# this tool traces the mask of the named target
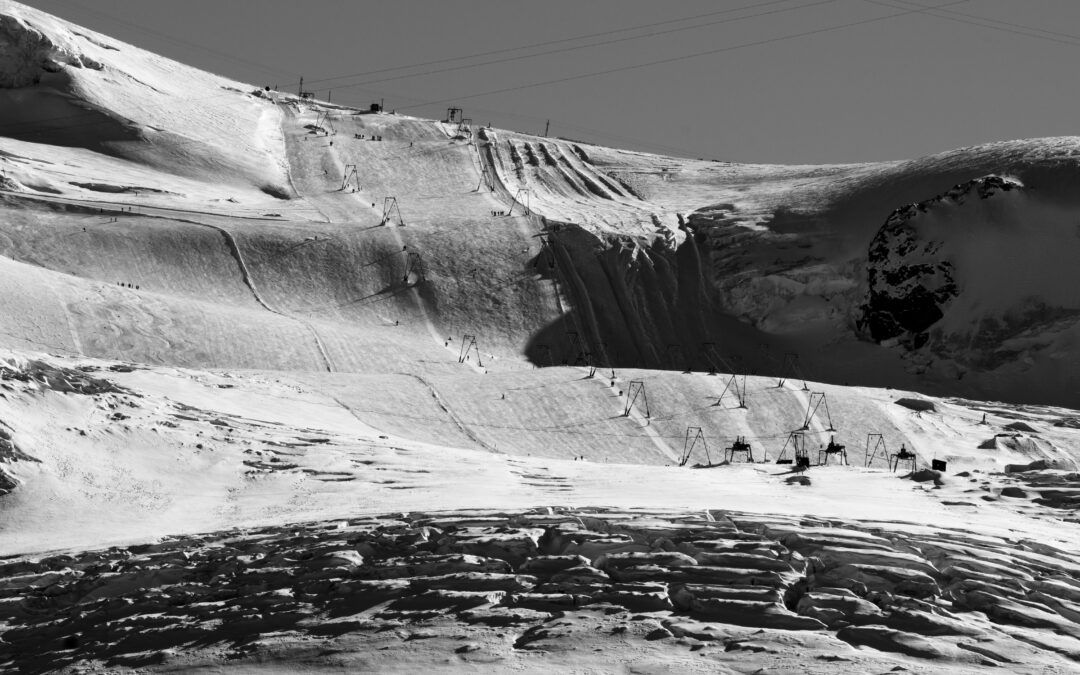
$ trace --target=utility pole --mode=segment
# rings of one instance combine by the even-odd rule
[[[550,120],[549,118],[546,122],[545,126],[544,137],[548,137],[550,126]]]
[[[299,96],[302,94],[303,90],[303,78],[302,75],[299,82],[298,95]]]

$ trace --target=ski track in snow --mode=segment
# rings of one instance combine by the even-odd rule
[[[0,0],[4,26],[36,60],[37,30],[70,82],[47,76],[20,106],[49,105],[50,88],[104,117],[73,139],[59,126],[32,141],[0,136],[6,188],[0,190],[0,306],[6,317],[0,359],[0,668],[38,672],[66,668],[190,669],[328,667],[377,672],[486,667],[497,670],[786,671],[1067,672],[1080,658],[1078,412],[1062,407],[969,401],[913,393],[924,383],[941,393],[1018,392],[1015,397],[1072,396],[1078,308],[1070,305],[1078,137],[995,143],[905,162],[815,167],[744,165],[662,157],[495,129],[475,129],[465,138],[441,122],[304,101],[197,71],[6,0]],[[889,210],[938,195],[894,224],[929,251],[939,244],[992,306],[960,295],[933,347],[987,358],[987,330],[1003,330],[999,347],[1017,354],[992,368],[935,372],[897,348],[834,339],[861,287],[854,275]],[[749,360],[763,348],[815,354],[834,383],[878,372],[891,389],[812,382],[809,392],[766,375],[748,377],[747,408],[713,405],[730,376],[630,367],[672,363],[661,347],[675,341],[688,358],[704,336]],[[828,398],[805,430],[809,455],[833,435],[849,447],[851,466],[813,466],[798,476],[772,463],[711,462],[738,435],[751,442],[756,458],[775,458],[820,391]],[[993,293],[1005,280],[997,249],[1052,263],[1022,266],[1044,301],[1029,325],[998,325],[1028,298]],[[858,448],[874,432],[950,469],[909,475],[857,461]],[[985,181],[945,192],[952,183],[1006,170],[1039,176],[1038,190],[982,195]],[[577,366],[535,369],[522,352],[565,350],[572,330],[599,372]],[[710,446],[709,468],[679,468],[678,444],[696,426]],[[613,337],[632,345],[644,363],[599,369]],[[461,361],[447,330],[478,335],[485,359]],[[634,379],[648,385],[649,415],[613,393]],[[739,315],[715,326],[680,324],[679,311]],[[424,277],[412,283],[398,273],[406,251],[423,255]],[[115,118],[142,134],[106,155],[92,148],[123,132]],[[381,222],[378,202],[394,195],[405,223]],[[934,402],[934,412],[914,412],[895,403],[908,395]],[[979,224],[982,249],[955,235]],[[358,166],[356,190],[343,189],[346,165]]]

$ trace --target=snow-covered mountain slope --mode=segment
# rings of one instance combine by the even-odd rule
[[[895,211],[875,237],[868,261],[868,292],[857,323],[872,339],[907,350],[915,367],[953,368],[958,379],[972,373],[977,378],[996,377],[1000,388],[1013,387],[1027,397],[1038,397],[1038,390],[1074,393],[1078,388],[1071,375],[1077,363],[1070,345],[1076,342],[1079,301],[1076,261],[1080,255],[1075,218],[1075,200],[1069,187],[1042,184],[1029,188],[1013,179],[992,176],[964,183],[933,199]]]
[[[1079,412],[1080,395],[1069,377],[1080,359],[1075,323],[1075,186],[1080,138],[1034,139],[966,148],[905,162],[825,166],[744,165],[674,158],[314,102],[205,74],[7,0],[0,2],[0,556],[0,668],[252,668],[262,664],[414,670],[477,665],[491,669],[689,669],[698,664],[793,670],[808,658],[827,671],[1053,669],[1080,655],[1076,584]],[[721,461],[738,437],[749,443],[757,463]],[[774,460],[793,458],[795,443],[812,459],[808,472]],[[849,467],[822,453],[831,441],[846,447]]]
[[[482,375],[467,368],[400,375],[327,375],[255,371],[219,373],[9,354],[1,361],[0,423],[9,442],[0,470],[12,486],[4,500],[0,554],[143,539],[159,532],[185,532],[408,509],[525,507],[558,498],[560,504],[736,509],[843,515],[857,501],[862,516],[951,519],[1022,528],[1027,517],[1049,517],[1077,505],[1051,497],[1074,482],[1078,466],[1076,413],[1065,409],[995,405],[921,397],[913,393],[825,385],[752,377],[747,379],[744,409],[730,392],[715,405],[726,378],[651,371],[628,371],[615,380],[589,379],[581,367]],[[921,467],[935,459],[947,462],[950,476],[967,471],[1001,484],[1015,467],[1045,463],[1045,501],[993,504],[970,501],[985,492],[956,477],[938,492],[918,495],[889,466],[901,445],[914,452]],[[794,458],[793,431],[816,463],[829,440],[845,445],[850,467],[833,465],[812,473],[815,489],[794,490],[786,480],[794,472],[774,460]],[[756,465],[724,452],[738,436],[750,443]],[[643,382],[646,391],[624,416],[631,381]],[[687,444],[687,425],[699,425],[705,440]],[[734,458],[734,465],[697,471],[689,465],[717,463]],[[469,483],[484,489],[461,491]]]
[[[922,398],[919,413],[897,402],[912,394],[825,386],[831,408],[809,422],[810,447],[832,435],[849,442],[850,466],[816,467],[805,473],[778,464],[737,462],[701,469],[674,466],[665,447],[679,452],[686,402],[715,387],[716,377],[634,372],[649,388],[652,417],[610,415],[624,399],[575,368],[549,368],[541,378],[470,374],[435,378],[219,373],[7,354],[0,367],[0,625],[0,666],[24,671],[92,662],[140,668],[253,667],[255,663],[389,669],[446,665],[445,653],[468,654],[450,662],[502,670],[515,664],[545,669],[575,655],[575,663],[619,645],[604,667],[676,664],[698,652],[726,660],[748,639],[755,645],[738,663],[792,669],[813,653],[829,672],[927,668],[954,673],[994,665],[1035,672],[1080,657],[1077,617],[1077,464],[1075,412]],[[783,432],[802,423],[798,384],[749,379],[748,408],[714,407],[691,461],[720,460],[722,439],[745,433],[759,459],[783,453]],[[905,440],[921,457],[949,460],[949,472],[894,473],[880,454],[865,469],[859,440],[868,427],[883,431],[892,452]],[[587,625],[590,639],[561,628]]]
[[[752,372],[782,372],[787,353],[797,353],[803,370],[818,380],[894,386],[985,398],[1080,405],[1080,392],[1057,374],[1074,361],[1067,303],[1038,290],[988,315],[949,306],[950,348],[924,344],[913,351],[877,346],[863,326],[872,243],[894,209],[938,196],[953,185],[992,174],[1013,177],[1038,193],[1009,211],[1019,239],[1044,216],[1037,204],[1046,201],[1067,221],[1078,141],[1072,137],[991,144],[904,162],[825,166],[742,165],[663,157],[499,130],[349,110],[235,83],[182,66],[8,1],[4,10],[7,114],[35,119],[0,122],[0,156],[16,222],[48,218],[74,235],[65,241],[10,236],[9,256],[78,277],[61,283],[87,300],[106,292],[92,281],[131,283],[141,291],[130,297],[150,328],[124,343],[80,335],[101,330],[85,308],[55,307],[67,328],[47,335],[10,330],[7,345],[51,345],[90,355],[186,366],[305,367],[361,372],[370,366],[357,325],[421,326],[420,342],[475,335],[481,348],[509,363],[524,356],[534,364],[593,361],[619,367],[708,368],[712,351]],[[186,322],[232,312],[233,304],[271,314],[256,320],[291,349],[269,348],[244,356],[214,345],[235,344],[236,325],[212,320],[206,327],[208,349],[163,351],[153,345],[183,343]],[[209,250],[225,264],[197,271],[178,265],[178,249]],[[1054,248],[1062,255],[1028,268],[1024,283],[1045,289],[1057,275],[1035,283],[1030,276],[1066,265],[1069,240]],[[49,113],[54,98],[112,121],[112,126]],[[1068,233],[1050,226],[1039,230],[1039,246],[1050,246]],[[68,295],[36,287],[45,308]],[[995,347],[1003,335],[988,319],[1009,323],[1009,347]],[[117,301],[101,299],[92,316],[109,315]],[[143,290],[180,297],[141,302]],[[973,224],[982,214],[963,209],[956,217]],[[384,205],[399,227],[382,228]],[[1001,263],[987,263],[979,274],[993,276]],[[226,301],[216,287],[236,288]]]
[[[10,178],[26,186],[45,186],[58,179],[57,157],[37,144],[93,150],[173,175],[226,184],[236,188],[253,186],[282,197],[288,195],[287,168],[283,155],[278,107],[252,93],[256,88],[200,71],[73,25],[19,3],[0,1],[0,136],[26,141],[28,145],[13,145],[5,139],[2,150],[13,153],[1,164]],[[87,181],[108,183],[104,176],[85,177]]]

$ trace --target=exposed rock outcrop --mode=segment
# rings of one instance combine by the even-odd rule
[[[921,347],[928,338],[926,331],[943,317],[947,304],[960,293],[953,262],[945,253],[942,239],[948,234],[933,231],[934,214],[950,207],[959,207],[972,198],[984,200],[1003,192],[1025,189],[1023,185],[1014,180],[997,176],[988,176],[957,185],[944,193],[922,202],[897,208],[889,217],[873,239],[869,249],[867,267],[868,291],[865,304],[860,307],[856,323],[863,333],[877,342],[899,337],[913,348]]]

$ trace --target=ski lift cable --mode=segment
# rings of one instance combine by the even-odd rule
[[[556,426],[532,427],[517,425],[498,424],[473,421],[462,421],[467,426],[501,429],[515,431],[526,431],[538,433],[552,433],[596,437],[641,438],[640,434],[609,433],[600,431],[594,432],[571,429],[573,428],[605,421],[611,418],[605,417],[561,424]],[[349,406],[344,406],[352,412],[374,414],[419,421],[443,422],[446,418],[411,414],[393,411],[366,409],[359,409]],[[754,436],[743,436],[744,440],[759,442],[789,437],[789,433]],[[73,353],[77,353],[70,347],[20,338],[32,343]],[[341,404],[335,405],[291,397],[275,396],[282,399],[303,401],[326,407],[339,407]],[[668,439],[677,439],[684,438],[686,434],[662,434],[657,437]],[[708,440],[708,436],[702,430],[702,438]],[[13,337],[19,337],[6,332],[0,332]],[[659,417],[653,421],[662,421]],[[817,432],[811,432],[807,435],[812,435]]]
[[[574,51],[606,46],[619,43],[709,27],[717,25],[730,23],[833,3],[838,0],[816,0],[800,5],[766,11],[739,17],[724,19],[683,27],[667,29],[638,35],[550,50],[536,53],[496,59],[470,64],[450,66],[408,74],[397,75],[354,83],[334,85],[334,90],[340,90],[373,85],[382,83],[481,67],[491,65],[496,65]]]
[[[768,2],[756,3],[674,19],[648,23],[622,28],[534,43],[453,57],[444,58],[411,64],[353,73],[308,81],[323,84],[355,77],[363,77],[390,72],[488,56],[513,52],[599,37],[688,21],[695,21],[713,16],[788,2],[793,0],[772,0]]]
[[[597,46],[614,42],[619,42],[631,39],[637,39],[637,37],[647,37],[652,34],[639,36],[633,38],[622,38],[618,40],[595,44],[591,44],[566,48],[562,50],[555,50],[534,55],[522,57],[516,57],[512,59],[502,59],[498,61],[493,61],[482,64],[474,64],[474,66],[465,66],[453,67],[405,76],[388,78],[381,80],[377,80],[374,82],[383,82],[428,74],[432,74],[449,70],[460,69],[493,63],[504,62],[511,60],[517,60],[523,58],[531,58],[531,56],[540,56],[559,52],[560,51],[568,51],[572,49],[581,49],[592,46]],[[80,113],[35,120],[33,122],[15,123],[13,125],[32,125],[48,121],[60,121],[66,118],[74,118],[84,116]],[[769,14],[801,8],[803,4],[795,7],[782,10],[774,10],[767,12],[741,17],[738,20]],[[361,82],[345,85],[339,85],[334,88],[338,89],[355,88],[361,88],[371,82]],[[227,91],[198,99],[190,99],[194,102],[201,101],[205,101],[229,95]],[[344,79],[352,76],[340,76],[333,78],[329,78],[322,80],[306,80],[310,83],[315,82],[328,82],[332,80]],[[726,13],[736,10],[746,9],[752,6],[746,6],[729,10],[724,10],[713,13],[708,13],[702,16],[707,16],[715,14]],[[654,25],[661,25],[669,23],[690,20],[698,17],[691,17],[686,19],[659,22]],[[766,4],[778,4],[782,2],[789,2],[793,0],[775,0]],[[284,85],[287,89],[300,83],[300,82],[289,82]],[[825,2],[832,2],[836,0],[819,0],[810,5],[821,4]],[[87,123],[90,125],[107,123],[112,121],[98,121]],[[693,28],[700,27],[696,25],[677,30],[688,30]],[[0,129],[7,128],[12,128],[12,124],[0,126]],[[646,25],[633,28],[635,30],[645,27],[650,27],[647,23]],[[509,51],[517,51],[528,47],[516,48]],[[435,61],[429,63],[440,63],[446,60]],[[162,108],[167,108],[169,105],[163,105]],[[574,38],[570,40],[581,39],[582,38]],[[608,33],[600,33],[599,35],[603,35]],[[459,59],[449,59],[453,61]],[[397,69],[387,69],[391,71]],[[400,96],[398,98],[408,98]],[[463,58],[472,58],[470,57],[460,57]]]
[[[1040,28],[947,9],[942,6],[934,7],[920,5],[917,11],[936,18],[943,19],[965,24],[1066,45],[1080,46],[1080,36]],[[862,0],[867,3],[897,9],[912,7],[918,4],[909,0]]]
[[[950,0],[952,1],[930,8],[911,9],[887,15],[774,37],[772,38],[696,52],[689,54],[559,78],[513,86],[446,99],[432,100],[400,107],[403,110],[439,104],[544,86],[605,75],[675,62],[752,47],[766,45],[890,19],[896,17],[925,12],[926,9],[938,9],[970,0]],[[83,115],[77,114],[36,120],[32,122],[14,123],[0,126],[0,131],[26,125],[37,125],[44,122],[75,118]],[[224,96],[236,95],[228,91],[198,99],[190,99],[189,102],[205,101]],[[80,125],[73,125],[69,128],[110,123],[114,120],[98,120]],[[164,109],[174,105],[170,103],[159,106]]]
[[[885,15],[804,31],[748,42],[638,63],[525,84],[511,86],[444,99],[431,100],[418,104],[400,107],[399,109],[409,109],[458,101],[579,80],[683,61],[755,47],[767,45],[873,23],[908,15],[921,13],[928,9],[940,8],[962,3],[970,0],[954,0],[931,8],[911,9]]]

